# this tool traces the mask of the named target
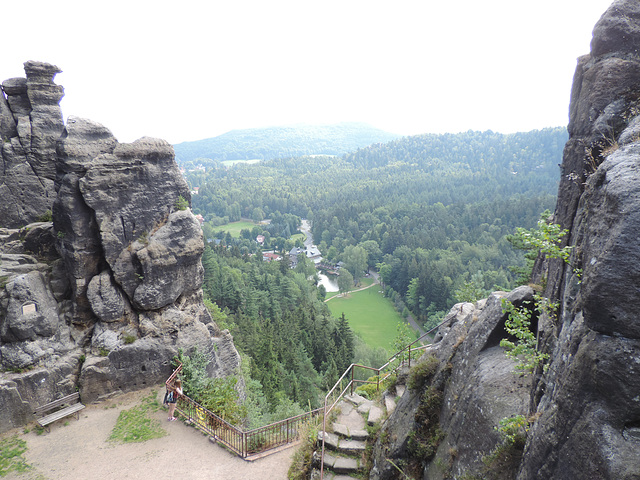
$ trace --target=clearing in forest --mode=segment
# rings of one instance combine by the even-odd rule
[[[360,291],[350,292],[346,297],[340,296],[332,299],[327,303],[334,317],[339,318],[344,313],[352,329],[371,347],[383,347],[389,351],[393,351],[393,342],[397,334],[397,324],[403,322],[401,315],[395,310],[391,301],[383,296],[380,292],[381,287],[377,284],[369,288]]]
[[[214,231],[217,232],[222,231],[230,233],[233,238],[239,238],[241,230],[246,229],[252,230],[257,224],[251,221],[240,220],[242,221],[232,222],[225,225],[219,226],[214,227]]]

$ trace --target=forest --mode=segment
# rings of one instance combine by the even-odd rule
[[[288,262],[264,262],[261,255],[242,255],[237,245],[230,248],[222,244],[215,246],[206,245],[202,260],[205,271],[204,294],[207,307],[220,328],[230,330],[234,337],[234,341],[243,358],[243,368],[247,397],[244,419],[249,427],[256,427],[318,407],[324,394],[355,359],[366,364],[384,364],[388,353],[383,349],[372,349],[354,335],[344,315],[338,319],[333,318],[314,282],[309,280],[315,273],[314,265],[300,261],[294,270],[290,268]]]
[[[205,292],[213,312],[229,327],[240,350],[251,359],[251,376],[273,409],[285,400],[313,406],[318,393],[332,383],[332,378],[359,356],[362,362],[384,361],[385,353],[367,350],[349,330],[348,319],[334,320],[321,301],[324,293],[313,284],[313,266],[303,261],[292,271],[287,261],[267,263],[257,254],[261,249],[254,240],[257,234],[266,235],[265,247],[285,252],[295,243],[290,238],[303,218],[311,220],[313,237],[322,254],[328,261],[342,261],[357,282],[368,269],[378,270],[387,295],[407,308],[426,328],[436,324],[456,302],[485,298],[492,290],[515,288],[526,259],[509,239],[518,227],[533,228],[543,211],[554,208],[558,171],[567,134],[563,127],[523,133],[501,134],[489,131],[407,137],[361,148],[340,157],[316,156],[293,157],[187,172],[187,181],[199,191],[192,198],[192,211],[205,217],[204,234],[212,242],[203,259],[206,273]],[[238,238],[216,233],[216,226],[243,218],[271,220],[271,224],[257,224]]]

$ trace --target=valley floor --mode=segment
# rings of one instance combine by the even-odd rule
[[[25,473],[17,475],[12,473],[2,478],[20,480],[53,480],[75,478],[103,480],[115,478],[122,479],[199,479],[222,478],[229,480],[285,479],[295,448],[289,448],[252,462],[245,461],[209,441],[207,437],[180,421],[168,422],[166,410],[162,409],[152,414],[153,418],[159,419],[167,433],[164,437],[139,443],[113,444],[107,440],[121,411],[139,404],[141,399],[154,390],[158,391],[158,401],[162,403],[163,385],[151,389],[125,394],[99,404],[89,405],[80,413],[80,420],[70,417],[51,426],[51,432],[37,435],[34,429],[25,434],[20,430],[3,434],[0,438],[17,433],[27,443],[26,462],[34,468]]]

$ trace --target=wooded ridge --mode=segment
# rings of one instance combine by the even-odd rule
[[[473,280],[484,294],[497,287],[512,288],[516,276],[508,267],[524,264],[522,254],[514,250],[506,237],[518,227],[533,227],[544,210],[554,208],[558,166],[567,136],[565,128],[551,128],[538,131],[505,135],[492,132],[467,132],[459,134],[413,136],[370,146],[340,157],[305,157],[278,159],[252,164],[238,164],[229,169],[215,168],[187,173],[188,183],[199,190],[192,200],[194,213],[203,214],[205,238],[214,238],[216,226],[245,217],[255,219],[272,218],[282,226],[287,214],[312,220],[314,238],[325,258],[331,261],[345,260],[363,248],[367,261],[360,270],[386,264],[382,280],[394,290],[389,295],[400,295],[418,319],[432,324],[457,300],[456,293]],[[262,227],[269,246],[281,250],[289,249],[286,228]],[[245,253],[258,252],[258,247],[250,235],[243,239],[225,239]],[[359,278],[363,272],[353,269],[354,278]]]

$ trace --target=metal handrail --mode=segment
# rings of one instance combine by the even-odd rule
[[[239,427],[234,426],[189,397],[183,394],[178,399],[176,410],[181,415],[192,425],[244,459],[257,455],[290,443],[297,439],[300,425],[308,419],[320,414],[324,410],[320,408],[264,426],[246,431]],[[182,365],[179,361],[178,366],[164,384],[171,390],[176,377],[182,369]]]
[[[325,397],[323,420],[323,432],[320,462],[320,480],[324,478],[324,462],[326,429],[326,420],[328,415],[343,396],[350,386],[353,394],[353,383],[366,383],[371,384],[373,382],[354,379],[354,367],[360,367],[377,372],[376,381],[377,390],[379,390],[380,382],[386,379],[404,365],[404,359],[393,369],[387,373],[384,377],[380,378],[380,372],[388,367],[407,350],[408,356],[408,366],[410,369],[411,363],[411,352],[428,349],[432,344],[423,345],[422,342],[420,347],[412,348],[414,344],[421,341],[428,335],[440,328],[440,327],[449,320],[445,320],[423,334],[413,342],[409,344],[389,358],[385,364],[379,368],[369,367],[356,364],[351,364],[345,371],[342,376],[328,393]],[[351,370],[351,380],[347,386],[327,410],[327,401],[330,396],[342,381]]]
[[[323,432],[321,462],[321,480],[323,475],[326,429],[326,418],[349,388],[353,394],[355,384],[360,383],[371,384],[375,382],[367,380],[360,380],[355,378],[355,368],[361,368],[376,372],[376,387],[379,391],[380,383],[404,365],[404,359],[393,369],[381,378],[380,373],[388,367],[401,355],[407,350],[409,368],[411,363],[411,352],[427,349],[429,345],[412,348],[415,343],[419,342],[425,337],[439,328],[445,322],[443,321],[395,354],[380,368],[371,367],[358,364],[351,364],[325,397],[324,407],[320,408],[264,426],[246,431],[229,423],[184,394],[179,397],[176,411],[185,417],[189,423],[214,439],[244,459],[254,455],[260,454],[295,441],[298,437],[298,427],[303,422],[322,413],[323,417]],[[349,382],[327,410],[327,403],[331,396],[350,372],[351,377]],[[177,376],[184,366],[178,361],[178,366],[165,382],[166,388],[171,388]]]

